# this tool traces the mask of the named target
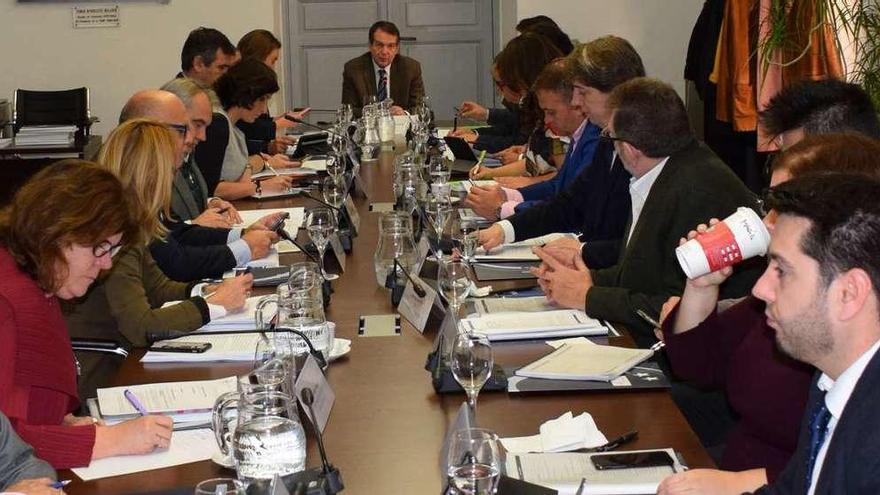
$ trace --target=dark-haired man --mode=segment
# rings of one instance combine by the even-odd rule
[[[236,48],[223,33],[213,28],[199,27],[190,32],[183,46],[181,54],[181,72],[177,77],[188,77],[199,83],[204,88],[211,88],[216,80],[229,69],[236,59]]]
[[[580,241],[572,240],[568,249],[581,254],[588,265],[595,268],[603,268],[617,263],[619,245],[630,209],[630,200],[628,192],[629,174],[623,166],[610,140],[599,140],[591,164],[585,165],[573,181],[558,194],[535,206],[520,211],[480,233],[480,241],[484,248],[492,249],[503,243],[509,243],[556,232],[581,232]],[[627,40],[614,36],[605,36],[581,45],[566,59],[572,87],[572,105],[580,108],[591,124],[603,128],[607,125],[612,113],[608,101],[613,88],[631,79],[646,75],[640,56]],[[566,243],[555,243],[557,248]]]
[[[670,295],[680,294],[684,286],[684,277],[674,253],[679,241],[693,226],[711,217],[724,218],[741,206],[755,206],[755,199],[742,182],[710,151],[696,140],[691,129],[683,102],[668,84],[649,78],[637,78],[617,86],[611,94],[609,103],[612,113],[603,137],[612,142],[615,151],[632,177],[629,186],[631,210],[623,236],[617,264],[605,269],[589,270],[579,252],[553,249],[552,244],[535,250],[545,263],[536,272],[549,300],[566,307],[581,308],[593,317],[624,323],[640,346],[647,346],[655,341],[652,327],[637,316],[638,309],[656,315]],[[740,267],[721,289],[726,298],[746,295],[759,273],[758,266],[747,262]]]
[[[808,135],[838,132],[856,132],[875,139],[880,138],[880,124],[876,110],[870,98],[859,85],[832,79],[817,81],[802,81],[786,88],[772,98],[767,107],[759,116],[760,122],[770,136],[776,136],[782,149],[788,148]]]
[[[387,21],[378,21],[372,25],[369,31],[369,52],[347,62],[344,67],[343,74],[342,103],[352,105],[356,115],[360,115],[361,108],[369,102],[370,96],[376,96],[378,102],[390,97],[395,103],[391,110],[394,115],[402,115],[405,109],[413,108],[424,95],[424,86],[419,62],[411,58],[399,54],[400,44],[400,33],[395,24]]]
[[[877,240],[880,235],[880,208],[876,200],[880,193],[880,181],[862,176],[833,174],[798,178],[776,187],[769,196],[767,205],[778,213],[769,252],[769,265],[753,289],[754,295],[766,302],[767,323],[774,329],[777,346],[786,354],[815,366],[821,372],[814,381],[801,427],[797,450],[785,469],[772,484],[757,491],[761,494],[833,494],[880,493],[880,424],[876,419],[880,411],[876,390],[880,385],[880,301],[880,251]]]

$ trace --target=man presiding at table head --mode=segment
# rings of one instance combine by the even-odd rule
[[[391,108],[393,115],[402,115],[405,109],[413,108],[424,96],[424,85],[422,79],[420,63],[415,60],[399,54],[400,46],[400,33],[396,25],[387,21],[376,21],[369,30],[369,52],[347,62],[344,67],[343,76],[342,103],[352,105],[355,115],[360,115],[361,108],[369,102],[371,96],[375,96],[378,102],[390,97],[395,104]]]

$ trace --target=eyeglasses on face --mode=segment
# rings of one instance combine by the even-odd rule
[[[185,138],[189,132],[189,128],[187,125],[177,124],[166,124],[169,128],[177,132],[181,137]]]
[[[600,138],[612,141],[626,142],[627,140],[623,138],[617,137],[612,134],[610,129],[606,127],[600,133]]]
[[[94,246],[93,247],[92,251],[95,258],[100,258],[108,254],[112,258],[119,252],[123,245],[122,241],[116,244],[112,244],[109,240],[106,240]]]

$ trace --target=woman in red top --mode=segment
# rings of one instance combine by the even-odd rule
[[[160,416],[149,416],[107,427],[89,417],[75,417],[72,413],[80,406],[77,394],[77,368],[68,333],[59,306],[59,299],[69,300],[84,295],[101,271],[111,268],[111,258],[121,246],[137,242],[138,228],[130,212],[134,210],[118,180],[109,172],[89,162],[66,160],[45,168],[18,191],[11,204],[0,211],[0,408],[8,417],[18,434],[35,449],[36,454],[57,469],[85,466],[93,459],[124,454],[147,453],[158,447],[168,447],[171,435],[171,419]]]

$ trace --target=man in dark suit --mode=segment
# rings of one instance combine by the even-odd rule
[[[617,264],[607,268],[590,270],[584,262],[579,250],[554,249],[553,243],[535,252],[545,261],[536,272],[549,300],[562,306],[583,309],[591,316],[625,324],[638,344],[643,347],[655,342],[653,327],[637,316],[637,309],[657,316],[667,297],[682,293],[685,277],[674,253],[679,241],[692,227],[713,217],[724,218],[741,206],[756,206],[755,198],[727,166],[693,136],[683,102],[668,84],[649,78],[636,78],[617,86],[610,96],[611,117],[603,137],[613,142],[615,151],[632,177],[629,187],[631,210],[623,235]],[[759,260],[741,264],[722,288],[722,298],[745,296],[759,275],[761,266]]]
[[[792,357],[813,365],[821,372],[814,382],[803,421],[797,450],[785,469],[773,483],[758,490],[759,494],[880,494],[880,421],[880,399],[876,393],[880,383],[880,302],[880,245],[876,242],[880,235],[880,181],[862,176],[833,174],[793,179],[774,188],[768,196],[767,206],[778,213],[769,252],[769,266],[752,291],[755,296],[765,301],[768,324],[774,329],[777,346]]]
[[[267,255],[272,245],[279,237],[265,228],[276,217],[268,215],[246,229],[234,228],[215,228],[183,223],[178,219],[162,218],[169,232],[165,240],[155,241],[149,246],[151,254],[162,271],[173,280],[187,282],[204,278],[216,278],[226,271]],[[149,118],[169,125],[177,133],[180,161],[194,147],[197,140],[204,139],[204,127],[198,132],[191,124],[191,120],[182,101],[175,94],[161,90],[145,90],[137,93],[128,100],[120,115],[120,123],[135,118]]]
[[[412,109],[424,96],[424,85],[422,79],[420,63],[415,60],[399,54],[400,44],[400,34],[398,28],[392,22],[378,21],[372,25],[369,31],[369,52],[347,62],[344,67],[343,76],[342,103],[352,105],[356,115],[360,115],[361,110],[371,96],[376,96],[378,101],[383,101],[389,97],[395,102],[391,112],[395,115],[402,115],[405,109]]]

